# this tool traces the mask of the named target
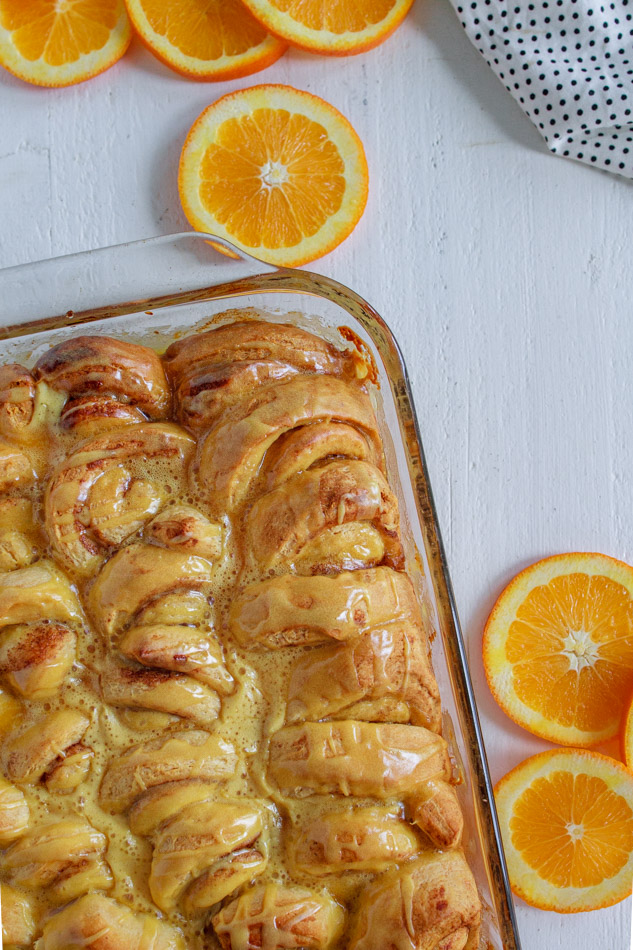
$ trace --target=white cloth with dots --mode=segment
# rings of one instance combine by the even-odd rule
[[[633,178],[633,4],[626,0],[608,3],[593,3],[588,0],[535,0],[529,3],[522,0],[451,0],[470,39],[543,136],[550,149],[555,153]]]

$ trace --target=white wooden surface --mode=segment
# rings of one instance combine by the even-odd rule
[[[225,85],[195,84],[170,73],[136,43],[121,64],[88,84],[60,91],[32,88],[3,73],[0,77],[0,267],[186,228],[175,187],[178,156],[186,131],[201,109],[222,93],[253,82],[286,82],[324,96],[351,118],[366,145],[371,174],[370,201],[363,221],[346,244],[313,267],[348,283],[374,303],[395,329],[409,366],[459,608],[469,643],[473,671],[494,779],[543,744],[511,725],[495,706],[484,683],[479,649],[482,626],[498,592],[516,571],[541,556],[566,550],[596,550],[633,560],[633,372],[631,220],[633,183],[549,155],[535,130],[468,43],[447,0],[418,0],[407,22],[385,46],[364,56],[335,61],[292,52],[260,76]],[[630,900],[610,910],[568,917],[542,913],[516,902],[524,950],[622,950],[629,947]]]

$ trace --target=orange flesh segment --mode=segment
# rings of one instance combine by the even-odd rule
[[[305,116],[280,109],[256,109],[249,115],[224,121],[217,129],[216,142],[207,148],[201,164],[200,196],[202,204],[246,246],[274,248],[295,246],[305,237],[314,235],[340,207],[345,189],[344,164],[338,151],[323,126]]]
[[[610,789],[600,777],[557,770],[549,776],[536,779],[516,801],[510,827],[512,842],[528,864],[556,888],[570,887],[583,888],[594,886],[615,875],[625,866],[633,849],[633,813],[624,799]]]
[[[627,589],[605,576],[576,573],[553,578],[548,584],[533,588],[516,612],[517,619],[510,626],[505,655],[512,665],[513,684],[517,695],[526,705],[563,726],[575,725],[587,731],[598,731],[611,719],[613,703],[622,704],[630,692],[633,672],[633,603]]]
[[[62,0],[61,4],[52,0],[0,0],[0,23],[4,29],[11,31],[13,45],[25,60],[34,61],[43,58],[47,64],[54,67],[77,61],[83,55],[101,49],[106,45],[117,22],[117,0]]]
[[[360,3],[349,3],[349,0],[271,0],[272,6],[310,29],[327,31],[336,34],[348,32],[360,32],[369,26],[383,21],[395,5],[395,0],[364,0]]]
[[[239,0],[190,0],[177,6],[166,4],[165,0],[142,0],[142,8],[152,29],[185,55],[207,61],[217,60],[224,56],[239,56],[263,43],[268,35],[268,31],[262,27]]]

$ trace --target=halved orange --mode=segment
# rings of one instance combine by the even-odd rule
[[[121,58],[129,46],[132,31],[123,0],[0,0],[0,64],[16,76],[30,83],[43,86],[66,86],[84,81],[106,70]]]
[[[560,749],[543,752],[527,759],[501,779],[494,789],[511,884],[516,894],[533,906],[562,913],[587,911],[615,904],[631,894],[633,875],[633,775],[619,762],[597,753],[585,750]]]
[[[587,746],[609,739],[618,733],[624,707],[633,689],[633,567],[602,554],[570,553],[544,559],[522,571],[500,595],[486,624],[483,643],[484,666],[491,691],[502,709],[517,723],[536,735],[560,744]]]
[[[331,55],[350,55],[368,50],[382,43],[402,22],[412,5],[413,0],[356,0],[352,3],[347,0],[244,0],[251,12],[268,30],[296,46],[315,52]]]
[[[241,0],[178,0],[167,3],[163,0],[125,0],[130,18],[141,40],[166,65],[184,75],[195,79],[216,81],[239,78],[261,70],[275,62],[287,50],[287,43],[270,34],[250,13]]]
[[[353,229],[362,215],[367,200],[368,174],[363,145],[348,120],[330,104],[311,94],[283,85],[260,85],[226,95],[207,108],[193,125],[184,144],[179,168],[179,191],[184,212],[194,228],[221,236],[265,261],[282,266],[297,266],[319,257],[338,245]]]

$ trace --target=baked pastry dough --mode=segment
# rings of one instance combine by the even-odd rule
[[[112,899],[93,892],[84,896],[47,920],[44,926],[40,950],[84,950],[88,947],[92,950],[187,950],[181,933],[173,927],[152,915],[137,912]]]
[[[31,903],[26,894],[2,882],[0,886],[0,896],[2,947],[9,950],[13,947],[30,947],[34,938],[36,926]]]
[[[222,412],[261,386],[276,383],[299,373],[340,374],[346,371],[354,373],[353,358],[346,356],[330,344],[297,327],[254,320],[245,323],[231,324],[189,337],[172,344],[166,352],[167,371],[173,380],[180,421],[194,430],[208,429]]]
[[[393,807],[381,806],[359,806],[331,812],[319,813],[309,818],[293,831],[291,858],[293,865],[301,872],[316,876],[338,874],[347,870],[377,873],[416,855],[420,849],[420,839],[410,825]]]
[[[421,627],[421,619],[412,584],[406,574],[384,567],[368,570],[346,571],[333,576],[306,577],[289,574],[249,584],[235,600],[230,611],[230,626],[232,634],[244,645],[253,647],[259,644],[273,648],[288,645],[307,645],[355,639],[392,622],[407,619]]]
[[[179,427],[169,423],[146,423],[128,426],[84,442],[57,468],[49,481],[45,497],[45,525],[54,550],[62,562],[70,568],[83,573],[92,572],[105,557],[142,528],[161,508],[167,497],[167,484],[172,491],[172,481],[182,480],[195,448],[194,440]],[[134,468],[143,471],[144,475],[135,474]]]
[[[271,737],[269,773],[272,780],[285,795],[335,794],[386,799],[406,796],[414,792],[419,784],[432,779],[451,780],[451,768],[446,742],[436,734],[418,726],[382,724],[345,720],[333,722],[306,722],[302,724],[286,726]]]
[[[82,817],[70,817],[59,821],[41,825],[30,830],[11,846],[2,859],[3,870],[8,873],[11,883],[39,894],[44,887],[49,890],[49,898],[59,903],[65,903],[93,889],[109,889],[113,882],[111,871],[104,858],[107,845],[107,838]]]
[[[30,565],[39,555],[39,547],[41,543],[41,533],[35,520],[32,502],[26,498],[8,497],[0,500],[0,573],[12,571]]]
[[[163,820],[153,834],[154,847],[149,884],[154,901],[164,912],[172,912],[181,900],[187,913],[194,916],[212,907],[239,888],[264,872],[268,862],[265,811],[256,801],[244,799],[218,799],[217,791],[206,799],[190,802]]]
[[[79,336],[52,347],[37,363],[33,374],[36,380],[42,380],[52,389],[66,394],[68,399],[61,416],[62,428],[74,430],[78,436],[85,437],[104,429],[146,420],[164,418],[168,412],[170,401],[169,389],[162,363],[154,351],[146,347],[102,336]]]
[[[36,394],[36,383],[30,372],[24,367],[18,364],[5,364],[0,367],[0,433],[8,438],[22,441],[27,434],[34,415]]]
[[[303,950],[328,950],[335,947],[343,932],[345,921],[344,909],[328,895],[297,887],[286,887],[276,884],[266,884],[247,891],[227,905],[213,917],[213,927],[223,950],[286,950],[291,947]]]
[[[300,375],[276,386],[263,388],[248,396],[223,413],[202,443],[198,467],[198,480],[213,511],[232,513],[247,496],[266,453],[280,436],[298,427],[331,419],[355,427],[372,443],[376,456],[381,458],[381,446],[375,416],[369,398],[364,390],[336,377],[321,376],[316,386],[313,377]]]
[[[312,562],[306,555],[306,547],[325,531],[332,531],[344,525],[367,522],[373,526],[383,542],[377,552],[378,560],[393,566],[400,566],[402,559],[397,502],[382,473],[374,464],[364,461],[335,460],[292,476],[287,482],[259,498],[251,508],[246,521],[247,546],[262,574],[292,571],[300,559],[303,563],[305,573],[334,573],[341,569],[372,567],[371,558],[363,557],[362,544],[355,543],[354,532],[346,538],[346,550],[334,552],[335,557],[330,561],[326,552],[320,551],[320,558]]]
[[[419,627],[405,622],[396,622],[375,629],[361,638],[345,644],[334,644],[311,651],[296,662],[289,681],[286,717],[289,722],[330,718],[347,718],[383,722],[410,722],[438,732],[440,725],[440,704],[438,688],[429,661],[426,643]]]
[[[169,733],[163,737],[134,746],[112,761],[105,772],[101,785],[99,795],[103,809],[117,813],[124,811],[148,790],[165,783],[193,779],[221,782],[234,772],[237,762],[237,756],[231,743],[198,729]]]
[[[26,831],[29,825],[30,814],[28,805],[22,791],[0,776],[0,846],[4,846],[18,838]]]
[[[475,882],[462,853],[456,851],[445,853],[425,853],[417,859],[378,879],[362,892],[357,913],[351,928],[349,950],[383,950],[387,947],[397,950],[477,950],[479,943],[481,910]]]
[[[244,319],[178,340],[161,355],[144,346],[97,335],[66,337],[29,368],[15,363],[0,368],[0,879],[5,944],[34,950],[476,950],[481,906],[461,849],[464,826],[429,648],[432,621],[405,569],[415,562],[383,450],[370,384],[376,372],[361,342],[341,349],[305,330],[247,314]]]
[[[65,760],[69,751],[76,752],[90,724],[89,719],[79,710],[71,708],[61,708],[25,728],[18,728],[5,742],[2,752],[2,761],[7,774],[12,781],[28,784],[35,784],[46,778]],[[83,777],[81,768],[76,773],[78,785]]]

